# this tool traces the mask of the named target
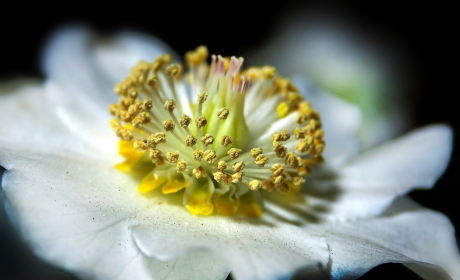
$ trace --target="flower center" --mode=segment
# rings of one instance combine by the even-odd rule
[[[321,154],[325,148],[324,133],[321,129],[320,116],[286,78],[276,77],[276,70],[269,66],[250,68],[240,73],[244,58],[211,56],[211,65],[207,65],[208,50],[204,47],[199,47],[194,51],[188,52],[185,57],[189,71],[185,75],[181,64],[172,64],[172,55],[162,55],[151,63],[142,61],[133,67],[128,77],[113,88],[120,97],[118,104],[110,104],[109,112],[117,118],[111,120],[110,125],[120,139],[120,154],[127,159],[115,168],[128,172],[149,170],[137,189],[144,194],[160,187],[165,195],[183,190],[185,207],[193,214],[210,215],[214,210],[225,215],[234,215],[238,210],[246,216],[257,217],[261,215],[261,208],[256,198],[261,195],[260,191],[271,192],[275,190],[282,195],[291,195],[300,190],[303,178],[311,172],[312,165],[324,162]]]

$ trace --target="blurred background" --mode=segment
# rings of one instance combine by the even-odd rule
[[[458,59],[452,42],[455,37],[453,19],[448,13],[452,8],[439,5],[403,5],[399,3],[349,2],[340,4],[332,2],[304,2],[286,0],[276,4],[260,3],[249,4],[230,2],[211,6],[195,3],[184,4],[174,3],[170,5],[154,3],[149,6],[118,7],[111,11],[107,8],[99,11],[93,7],[51,7],[32,7],[13,9],[0,18],[2,30],[0,85],[16,78],[44,78],[40,68],[40,55],[47,38],[59,27],[69,24],[83,24],[106,36],[121,30],[134,30],[159,37],[180,54],[203,44],[214,54],[245,56],[245,65],[273,64],[282,76],[303,75],[319,87],[361,107],[364,121],[360,136],[363,141],[363,148],[367,149],[413,128],[439,122],[450,124],[458,136],[458,114],[455,83],[458,79],[452,70]],[[18,237],[1,208],[0,215],[0,279],[76,279],[71,275],[36,259]],[[454,152],[448,169],[432,191],[414,191],[409,195],[420,204],[443,213],[450,219],[456,228],[460,228],[460,216],[457,209],[457,189],[459,182],[455,175],[459,167],[459,140],[455,137]],[[373,269],[360,279],[421,279],[409,270],[398,264],[385,264]]]

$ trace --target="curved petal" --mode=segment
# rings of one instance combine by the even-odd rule
[[[172,209],[162,208],[176,212],[174,221],[169,220],[171,214],[159,212],[158,210],[142,213],[145,218],[155,215],[156,219],[137,227],[133,227],[133,236],[141,251],[149,256],[165,260],[173,259],[184,254],[190,250],[197,250],[197,248],[205,248],[217,255],[227,263],[235,279],[276,279],[290,276],[297,269],[307,266],[312,266],[323,272],[327,269],[328,253],[324,240],[317,235],[306,232],[295,226],[276,221],[247,219],[240,217],[233,219],[220,216],[212,216],[205,218],[184,214],[182,208]]]
[[[135,180],[117,171],[107,163],[88,159],[71,159],[53,156],[35,156],[35,159],[19,157],[13,162],[11,169],[5,172],[2,184],[6,196],[9,215],[25,239],[30,243],[37,254],[46,260],[70,270],[83,278],[118,279],[201,279],[205,277],[224,279],[228,273],[225,264],[206,252],[192,252],[179,258],[166,261],[148,258],[138,250],[131,236],[131,227],[150,223],[154,216],[144,216],[142,212],[150,212],[150,207],[171,208],[175,206],[160,205],[159,200],[146,197],[137,192]]]
[[[125,32],[114,37],[104,38],[98,38],[88,30],[81,28],[76,27],[60,30],[50,42],[45,55],[43,66],[47,79],[46,88],[50,97],[54,104],[56,113],[66,125],[77,135],[89,143],[109,153],[113,153],[112,145],[107,143],[109,134],[112,140],[111,132],[108,128],[108,122],[111,117],[107,110],[109,104],[117,102],[117,96],[113,92],[114,85],[124,79],[129,73],[130,68],[140,60],[153,60],[159,55],[169,51],[165,45],[158,40],[135,33]]]
[[[289,197],[268,193],[264,195],[272,203],[286,209],[296,214],[295,220],[305,221],[322,219],[333,220],[345,220],[363,218],[379,215],[390,205],[395,198],[404,194],[415,188],[431,188],[447,167],[452,147],[452,132],[449,127],[442,125],[434,125],[416,130],[400,138],[387,143],[369,152],[340,168],[325,170],[321,172],[314,172],[306,178],[306,182],[297,196]]]
[[[297,86],[304,96],[306,100],[311,102],[313,108],[320,112],[322,125],[325,132],[326,148],[323,154],[326,160],[326,164],[332,166],[337,166],[342,164],[348,159],[358,154],[360,147],[360,142],[358,138],[358,131],[361,125],[361,115],[358,108],[339,99],[323,91],[319,91],[307,80],[299,76],[292,77],[292,82]]]
[[[337,222],[326,228],[324,236],[327,240],[331,255],[331,274],[334,279],[354,279],[364,274],[373,267],[383,263],[401,263],[413,270],[425,279],[452,279],[442,268],[446,269],[455,280],[459,276],[458,264],[460,260],[455,240],[453,227],[446,217],[433,211],[420,207],[407,198],[403,197],[396,201],[385,214],[377,218],[344,223]]]
[[[65,152],[67,156],[78,157],[84,156],[91,158],[99,157],[99,153],[97,149],[93,149],[79,141],[75,141],[75,136],[69,133],[68,129],[62,125],[55,115],[49,113],[52,109],[46,95],[41,82],[37,80],[18,80],[3,85],[0,89],[0,165],[10,170],[12,160],[19,156],[27,157],[36,154],[59,154]]]
[[[408,192],[414,188],[431,188],[447,167],[452,152],[452,130],[444,125],[434,125],[418,129],[400,138],[389,142],[369,152],[362,155],[356,160],[348,164],[339,172],[338,177],[333,183],[343,190],[338,199],[332,206],[334,212],[341,213],[340,216],[359,217],[377,215],[390,205],[395,198]]]

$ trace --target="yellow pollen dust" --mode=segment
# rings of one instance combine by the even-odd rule
[[[194,215],[208,215],[215,211],[223,215],[233,215],[239,212],[248,217],[259,217],[263,208],[258,203],[265,192],[274,192],[278,195],[290,196],[300,190],[307,176],[312,173],[312,167],[324,162],[322,155],[326,147],[325,136],[320,115],[292,83],[289,79],[278,76],[276,69],[270,66],[252,67],[242,72],[243,58],[210,55],[206,47],[202,46],[185,54],[185,64],[172,64],[173,57],[167,53],[150,62],[142,61],[135,65],[123,80],[113,87],[119,99],[117,103],[109,105],[108,111],[113,118],[108,124],[120,140],[119,152],[126,160],[115,167],[121,171],[136,174],[147,171],[138,188],[143,194],[159,187],[164,195],[182,192],[184,207]]]

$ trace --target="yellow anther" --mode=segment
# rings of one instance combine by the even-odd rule
[[[242,150],[234,148],[231,148],[227,153],[230,157],[232,160],[237,159],[242,151]]]
[[[292,180],[295,186],[296,185],[300,185],[304,182],[306,181],[301,177],[293,177]]]
[[[144,101],[142,107],[143,110],[148,111],[152,108],[153,104],[152,105],[152,100],[148,99]]]
[[[203,116],[199,116],[195,119],[195,123],[198,128],[204,127],[207,123],[207,119]]]
[[[212,135],[208,134],[207,134],[201,138],[201,142],[206,146],[210,145],[214,143],[214,137]]]
[[[156,145],[166,142],[166,137],[164,133],[163,132],[159,132],[154,134],[153,134],[149,136],[147,140],[147,145],[148,143],[149,147],[156,147]]]
[[[174,152],[168,152],[166,155],[167,160],[171,163],[175,163],[177,162],[179,158],[179,154]]]
[[[260,189],[262,187],[262,183],[258,180],[254,180],[250,181],[248,185],[249,187],[252,191],[256,191]]]
[[[281,193],[281,194],[285,194],[289,191],[289,187],[287,183],[279,183],[281,184],[276,184],[275,186],[277,191]]]
[[[183,172],[187,171],[187,162],[185,161],[179,160],[178,162],[177,160],[176,166],[177,172]]]
[[[174,100],[170,99],[166,101],[164,105],[164,109],[168,111],[169,112],[174,112],[172,111],[176,108],[176,104]]]
[[[116,130],[116,135],[123,140],[127,141],[131,141],[133,138],[132,132],[127,129],[123,127],[118,127]]]
[[[262,154],[258,155],[255,159],[255,163],[260,167],[264,167],[268,162],[269,161],[268,157]]]
[[[145,143],[147,142],[142,140],[138,140],[134,142],[134,147],[137,151],[142,152],[143,152],[147,151],[148,147],[147,143]]]
[[[149,149],[149,158],[153,160],[157,159],[162,156],[161,153],[161,151],[157,149]]]
[[[150,122],[151,121],[151,117],[150,119],[149,113],[145,112],[141,112],[143,113],[140,113],[138,117],[140,118],[143,124],[146,124]]]
[[[227,108],[223,107],[224,108],[219,109],[217,115],[220,119],[227,119],[227,118],[229,114],[229,110]]]
[[[190,51],[186,53],[185,57],[189,65],[193,66],[198,65],[202,63],[207,59],[208,55],[208,51],[206,47],[204,46],[200,46],[194,51]]]
[[[225,147],[226,147],[231,144],[232,144],[233,140],[232,137],[225,135],[223,135],[221,139],[221,145]]]
[[[170,54],[162,54],[157,57],[157,60],[160,61],[165,64],[170,64],[172,62],[173,58],[174,57]]]
[[[122,110],[118,110],[117,112],[117,116],[120,120],[125,121],[129,121],[131,120],[131,116],[128,111]]]
[[[183,114],[181,118],[180,123],[181,127],[185,128],[189,126],[192,120],[190,117],[184,114]]]
[[[275,187],[275,185],[272,180],[268,179],[262,182],[262,187],[265,191],[272,192]]]
[[[116,94],[122,96],[126,95],[126,91],[124,86],[123,83],[118,83],[114,86],[113,90]]]
[[[165,164],[165,160],[163,156],[161,156],[157,157],[154,161],[154,163],[158,166],[164,165]]]
[[[223,172],[228,166],[226,162],[224,161],[219,161],[217,165],[217,170]]]
[[[197,167],[199,168],[195,168],[192,170],[192,174],[198,179],[202,177],[205,177],[206,175],[206,173],[203,167],[201,166]]]
[[[284,146],[280,145],[275,148],[274,149],[275,152],[277,157],[280,158],[285,158],[287,154],[287,148]]]
[[[186,146],[190,147],[194,146],[197,142],[197,138],[195,138],[195,137],[191,135],[187,135],[186,139],[185,140]]]
[[[168,76],[173,77],[178,73],[178,66],[177,66],[173,64],[172,64],[168,66],[166,70]]]
[[[121,124],[119,120],[117,119],[111,119],[109,123],[111,129],[113,130],[117,130],[117,128],[121,126]]]
[[[300,125],[304,123],[307,119],[307,116],[303,114],[299,114],[297,118],[296,123]]]
[[[138,95],[138,91],[134,88],[130,89],[128,92],[128,96],[133,99],[136,99]]]
[[[195,149],[197,150],[194,150],[193,155],[194,160],[199,161],[201,161],[203,157],[203,151],[199,149]]]
[[[288,96],[288,100],[292,108],[295,110],[299,108],[299,104],[303,101],[303,97],[298,93],[293,92],[289,92]]]
[[[232,169],[236,172],[239,172],[244,169],[245,165],[246,164],[242,161],[238,161],[240,162],[237,162],[232,165]]]
[[[319,138],[323,138],[325,133],[324,132],[323,130],[319,129],[318,129],[313,133],[313,137],[318,139]]]
[[[157,83],[158,82],[157,77],[155,74],[150,74],[147,78],[147,85],[151,86],[149,87],[154,87]],[[152,64],[155,65],[151,68],[154,68],[151,70],[155,72],[158,71],[156,67],[160,64]]]
[[[313,131],[315,131],[321,128],[321,122],[317,121],[319,120],[312,119],[310,120],[308,125],[312,127]]]
[[[232,175],[232,183],[241,183],[243,178],[245,174],[244,172],[238,172]]]
[[[296,128],[294,134],[295,134],[295,138],[297,139],[301,139],[305,137],[305,133],[302,129],[298,128]]]
[[[290,154],[289,152],[285,158],[285,162],[287,165],[291,165],[295,162],[296,158],[294,155],[295,154],[291,152]]]
[[[273,79],[276,74],[276,69],[274,67],[268,66],[263,66],[261,70],[262,74],[265,79],[270,79],[268,80]]]
[[[311,109],[311,103],[306,101],[304,101],[300,103],[299,106],[298,110],[305,114],[309,113]]]
[[[301,176],[305,176],[310,174],[311,172],[311,168],[308,166],[304,166],[298,169],[298,174]]]
[[[311,158],[302,160],[302,163],[306,165],[320,164],[324,162],[324,160],[323,156],[319,155],[317,155]]]
[[[119,100],[118,106],[124,109],[128,109],[130,105],[134,104],[135,100],[131,98],[125,98],[121,97]]]
[[[132,124],[134,128],[138,129],[142,129],[143,125],[141,118],[137,117],[133,119]]]
[[[221,182],[225,177],[226,179],[226,174],[220,171],[216,171],[218,172],[213,173],[214,178],[217,182]]]
[[[137,103],[134,104],[129,106],[128,111],[128,113],[132,116],[136,116],[141,110],[141,104]]]
[[[198,99],[197,99],[199,103],[204,103],[206,100],[208,96],[207,92],[203,91],[200,91],[198,94]]]
[[[287,102],[281,102],[277,107],[276,111],[279,118],[285,118],[290,112],[290,108]]]
[[[171,120],[167,120],[162,122],[164,128],[167,132],[172,131],[174,131],[175,127],[175,125],[173,121]]]
[[[314,141],[310,141],[311,137],[312,136],[307,136],[304,140],[298,141],[300,142],[296,145],[296,149],[302,153],[310,151],[310,150],[312,147],[312,142]]]
[[[227,175],[223,178],[223,182],[224,184],[229,186],[229,184],[230,186],[233,180],[233,176],[230,174],[224,174]]]
[[[290,135],[286,130],[282,130],[281,132],[280,130],[280,137],[281,141],[286,141],[290,139]]]
[[[206,150],[205,152],[204,150],[203,156],[204,160],[208,162],[209,163],[211,163],[215,161],[217,157],[216,152],[213,150]]]
[[[309,135],[313,133],[314,133],[315,130],[313,126],[309,125],[307,125],[302,128],[303,132],[307,135]]]
[[[284,170],[284,166],[281,164],[274,164],[270,169],[274,175],[275,176],[279,176],[283,174],[285,169]]]
[[[262,72],[260,68],[258,67],[251,67],[244,71],[244,76],[248,77],[252,80],[259,80],[262,76]]]
[[[287,175],[282,174],[278,176],[276,176],[273,180],[273,182],[276,184],[280,184],[285,180],[286,176]]]
[[[251,149],[250,154],[251,157],[255,158],[263,153],[263,149],[260,147],[255,148]]]
[[[277,132],[273,133],[271,137],[271,141],[272,143],[275,142],[282,141],[281,134],[279,133],[275,133]]]
[[[315,139],[314,142],[313,146],[310,152],[311,154],[316,155],[323,153],[325,148],[325,144],[324,140],[320,139]]]
[[[114,116],[116,116],[119,109],[120,109],[118,105],[116,104],[110,104],[109,109],[109,113]]]

